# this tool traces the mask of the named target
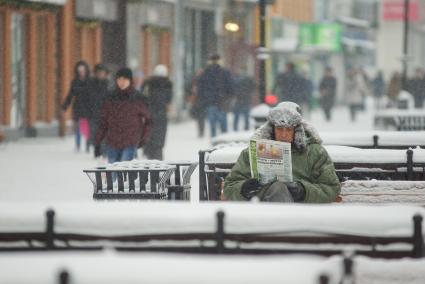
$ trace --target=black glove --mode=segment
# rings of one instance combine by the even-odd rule
[[[254,196],[260,191],[261,191],[261,186],[258,180],[256,179],[248,179],[243,183],[241,188],[241,192],[240,192],[243,197],[248,200],[250,199]]]
[[[96,159],[97,157],[101,156],[101,149],[100,145],[95,145],[94,150],[94,155]]]
[[[300,202],[305,200],[306,191],[305,190],[304,186],[299,182],[284,182],[284,183],[287,187],[288,190],[291,194],[294,201],[295,202]]]

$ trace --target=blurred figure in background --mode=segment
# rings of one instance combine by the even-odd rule
[[[349,106],[351,120],[353,123],[356,119],[357,112],[363,109],[363,103],[364,97],[366,93],[366,87],[363,75],[357,70],[351,67],[347,72],[347,76],[345,84],[345,94],[347,97],[347,102]]]
[[[300,75],[301,79],[300,87],[301,89],[300,105],[302,112],[303,116],[308,119],[310,116],[311,108],[312,104],[314,87],[313,82],[309,77],[308,71],[306,70],[302,70]]]
[[[209,63],[200,77],[198,81],[198,97],[202,105],[206,107],[206,111],[211,130],[211,137],[215,137],[217,134],[217,124],[220,126],[222,134],[227,132],[227,111],[229,111],[230,101],[233,95],[233,86],[230,72],[220,66],[220,57],[217,53],[209,57]]]
[[[196,119],[198,127],[198,137],[201,138],[204,136],[205,125],[206,113],[206,108],[202,101],[201,100],[198,93],[198,82],[200,77],[203,72],[203,69],[199,69],[196,73],[188,87],[190,93],[189,98],[188,100],[191,105],[190,113],[192,117],[192,118]]]
[[[238,131],[239,117],[242,116],[244,123],[244,130],[248,130],[250,126],[249,123],[249,117],[251,106],[252,100],[256,93],[257,85],[253,77],[252,77],[247,74],[247,70],[245,66],[242,66],[240,72],[240,73],[235,75],[234,80],[234,89],[235,99],[236,99],[233,111],[234,116],[233,127],[234,131]]]
[[[400,72],[396,71],[397,72],[394,72],[389,82],[389,83],[387,91],[387,95],[389,102],[389,107],[394,106],[396,106],[396,101],[398,96],[401,91],[402,85],[402,78]]]
[[[72,117],[74,124],[76,150],[79,151],[81,143],[81,124],[85,124],[84,127],[88,128],[89,107],[90,101],[90,96],[89,92],[90,84],[90,69],[88,65],[85,61],[80,61],[75,64],[74,70],[74,77],[71,84],[68,94],[62,106],[62,112],[66,111],[72,102],[72,111],[73,109]],[[89,151],[89,137],[86,137],[86,151]]]
[[[296,72],[294,63],[290,62],[286,63],[286,68],[285,72],[277,74],[274,85],[273,89],[273,93],[277,95],[279,102],[288,101],[296,103],[300,106],[304,104],[306,100],[305,96],[305,92],[303,92],[303,87],[305,83],[302,77]]]
[[[320,84],[319,88],[320,94],[320,104],[323,110],[325,115],[326,121],[330,121],[332,116],[331,117],[331,112],[334,105],[335,101],[337,82],[336,78],[333,75],[332,68],[328,67],[326,67],[324,76],[321,81]]]
[[[143,85],[143,94],[146,99],[152,120],[152,130],[151,135],[144,148],[144,153],[148,159],[163,160],[163,146],[164,148],[167,129],[167,114],[172,98],[172,83],[168,77],[168,68],[164,65],[158,65],[154,69],[153,74],[154,75],[146,79]]]
[[[378,71],[375,78],[373,79],[372,84],[372,85],[374,100],[375,109],[380,109],[381,107],[381,101],[384,94],[385,88],[385,82],[384,80],[382,71]]]
[[[421,68],[416,68],[414,77],[408,81],[408,90],[412,95],[414,99],[414,104],[415,108],[423,108],[425,96],[425,77],[424,70]]]
[[[100,146],[103,140],[106,139],[106,150],[109,163],[132,160],[135,156],[138,147],[144,146],[148,140],[150,134],[151,122],[150,114],[141,94],[134,89],[132,71],[128,68],[122,68],[116,74],[116,88],[103,104],[101,111],[100,121],[94,142],[95,146],[95,157],[99,157],[101,154]]]
[[[109,89],[109,82],[108,78],[109,74],[109,70],[102,64],[97,64],[94,68],[94,76],[90,83],[89,100],[89,115],[90,137],[90,143],[94,145],[94,140],[96,136],[97,128],[100,121],[100,114],[101,108],[103,104],[107,97]],[[102,154],[105,150],[101,149]]]

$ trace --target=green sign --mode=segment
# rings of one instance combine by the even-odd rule
[[[333,52],[337,52],[341,50],[341,26],[337,24],[302,24],[300,28],[299,35],[299,41],[301,49],[308,50],[320,50]]]

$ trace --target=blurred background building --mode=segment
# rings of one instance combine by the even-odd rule
[[[224,66],[234,71],[244,66],[253,76],[258,76],[257,48],[259,44],[259,10],[257,0],[30,0],[0,0],[0,128],[9,140],[25,136],[64,135],[66,128],[66,119],[60,119],[59,105],[66,95],[73,76],[73,66],[79,60],[86,60],[92,67],[99,62],[106,64],[112,72],[125,65],[133,68],[137,86],[152,72],[154,65],[161,64],[168,66],[175,85],[174,116],[180,118],[184,105],[185,87],[192,79],[197,70],[205,66],[209,54],[217,52],[222,56]],[[383,71],[387,80],[395,70],[401,70],[403,57],[403,0],[267,0],[267,45],[270,56],[266,63],[268,91],[272,88],[275,76],[289,60],[294,62],[299,70],[317,86],[325,66],[331,66],[338,78],[338,99],[343,102],[344,71],[349,67],[363,68],[371,77],[378,69]],[[410,0],[408,69],[411,74],[414,68],[425,66],[425,0]]]

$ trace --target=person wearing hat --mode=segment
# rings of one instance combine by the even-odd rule
[[[224,192],[225,200],[249,200],[256,196],[262,201],[275,202],[290,202],[323,203],[335,201],[340,192],[340,184],[333,163],[325,149],[321,145],[322,141],[315,129],[303,119],[300,113],[300,108],[297,104],[290,102],[282,102],[269,111],[267,122],[256,131],[252,139],[264,139],[282,141],[291,143],[291,147],[293,182],[284,182],[276,181],[262,186],[258,180],[251,178],[249,155],[248,149],[243,150],[231,172],[225,179]]]
[[[146,105],[140,93],[134,89],[132,71],[127,68],[122,68],[116,74],[116,85],[115,89],[102,106],[99,124],[95,139],[95,157],[100,156],[100,146],[102,141],[106,139],[106,150],[108,162],[111,163],[122,161],[132,160],[135,156],[138,146],[142,146],[146,143],[150,133],[151,121],[151,117]]]
[[[152,116],[152,134],[149,140],[144,147],[144,153],[148,159],[163,160],[163,146],[164,148],[167,129],[167,113],[172,97],[172,83],[168,77],[168,68],[164,65],[160,64],[155,67],[153,71],[153,76],[149,77],[144,83],[142,87],[143,91],[143,94],[147,101],[149,110]]]

